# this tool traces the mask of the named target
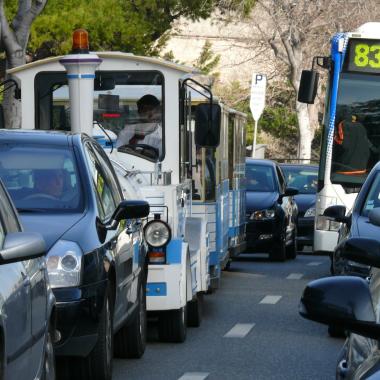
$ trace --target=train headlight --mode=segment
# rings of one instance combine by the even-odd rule
[[[166,246],[169,242],[171,238],[171,230],[169,226],[164,222],[160,220],[152,220],[145,225],[144,232],[144,236],[146,241],[151,247],[158,248]]]

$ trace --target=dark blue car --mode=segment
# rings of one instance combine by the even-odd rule
[[[251,253],[260,252],[268,252],[270,259],[274,260],[283,261],[287,258],[295,258],[297,254],[297,231],[296,227],[297,213],[297,208],[293,197],[299,192],[295,189],[286,187],[285,179],[282,171],[278,164],[269,160],[246,159],[246,209],[247,225],[246,229],[247,239],[247,252]]]
[[[333,253],[331,259],[331,270],[332,274],[341,275],[347,274],[354,275],[358,275],[364,277],[368,276],[369,270],[369,266],[348,260],[342,257],[341,253],[346,240],[350,238],[362,237],[367,238],[380,239],[379,227],[369,223],[369,214],[371,210],[380,207],[380,163],[378,163],[371,171],[363,185],[356,199],[354,206],[352,210],[348,210],[343,206],[331,206],[325,210],[324,215],[336,222],[342,223],[339,233],[338,244]]]
[[[146,309],[145,292],[147,269],[145,248],[140,239],[139,225],[131,220],[147,216],[149,209],[147,202],[123,200],[121,189],[111,163],[99,145],[86,135],[36,131],[8,131],[0,131],[0,174],[17,208],[26,231],[42,233],[48,250],[46,260],[50,283],[56,297],[58,341],[55,348],[56,355],[67,357],[65,368],[68,378],[109,380],[112,375],[112,362],[113,350],[120,357],[139,357],[144,353],[146,334]]]
[[[293,197],[298,207],[297,230],[297,240],[298,250],[302,251],[305,246],[313,246],[314,227],[316,194],[318,177],[318,166],[294,164],[280,164],[285,176],[285,178],[288,187],[296,188],[298,190],[298,194]]]

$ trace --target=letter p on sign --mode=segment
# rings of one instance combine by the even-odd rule
[[[253,73],[252,78],[251,92],[250,103],[250,107],[254,121],[258,121],[261,116],[265,106],[266,84],[267,79],[265,74]]]

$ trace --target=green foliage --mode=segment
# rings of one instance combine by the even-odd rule
[[[97,51],[104,50],[123,51],[146,55],[157,55],[165,44],[174,21],[180,17],[184,17],[193,21],[206,18],[217,8],[224,10],[237,10],[245,13],[254,2],[250,0],[157,0],[49,0],[43,12],[32,25],[28,50],[39,58],[48,56],[68,53],[71,48],[71,36],[74,29],[81,28],[87,29],[90,35],[90,48]],[[5,0],[8,19],[12,20],[16,13],[18,5],[18,0]]]
[[[218,73],[214,73],[212,74],[212,71],[218,66],[221,57],[220,54],[215,55],[212,49],[212,44],[210,41],[206,41],[198,58],[195,63],[195,66],[204,74],[211,74],[214,76],[218,76],[219,74]]]

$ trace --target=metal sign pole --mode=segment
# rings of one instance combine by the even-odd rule
[[[258,121],[256,120],[255,119],[254,134],[253,146],[252,153],[252,158],[255,158],[256,154],[256,143],[257,133]]]

